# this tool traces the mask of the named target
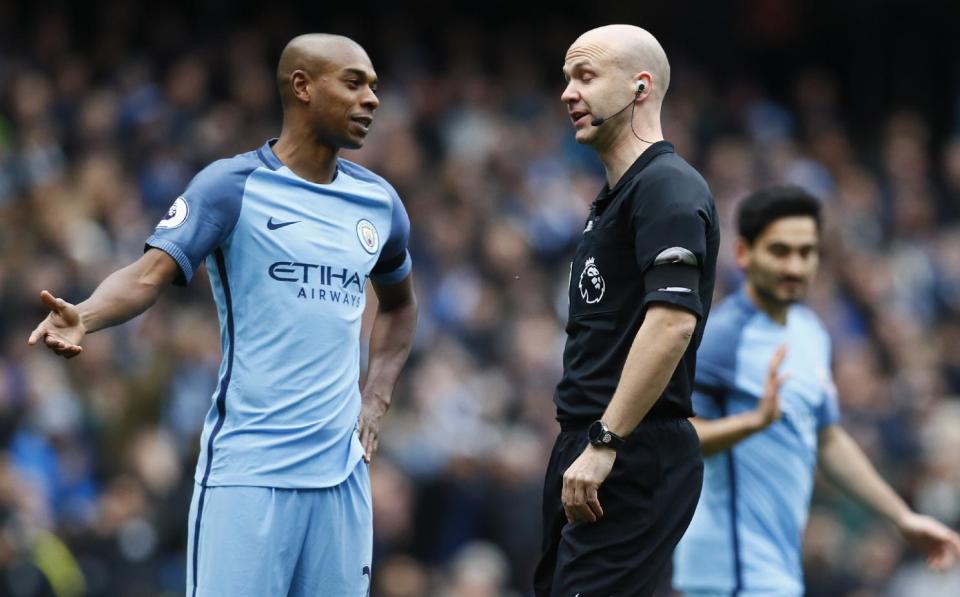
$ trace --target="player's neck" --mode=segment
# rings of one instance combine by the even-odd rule
[[[285,128],[272,149],[283,164],[298,176],[313,183],[322,184],[329,184],[336,175],[336,167],[337,149],[319,144],[308,139],[306,135],[298,135],[291,133]]]
[[[789,305],[778,301],[772,301],[767,298],[761,293],[757,292],[756,288],[748,282],[745,287],[745,291],[748,298],[754,305],[758,309],[763,312],[772,320],[781,325],[786,324]]]
[[[628,127],[621,131],[615,140],[607,147],[598,151],[598,155],[605,168],[607,184],[612,189],[627,171],[652,143],[640,139],[656,142],[663,139],[662,131],[657,127],[650,127],[636,126],[637,136]]]

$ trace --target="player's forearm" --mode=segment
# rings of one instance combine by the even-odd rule
[[[89,333],[125,322],[140,314],[155,303],[160,293],[160,287],[151,277],[145,274],[142,265],[138,262],[116,271],[104,279],[88,299],[77,305],[85,331]]]
[[[707,419],[696,417],[691,419],[700,439],[702,456],[708,456],[723,451],[764,428],[761,416],[752,411],[715,419]]]
[[[411,349],[417,321],[417,306],[416,299],[411,297],[409,301],[401,305],[395,306],[388,311],[378,310],[374,320],[371,336],[367,378],[363,390],[364,396],[377,398],[389,405],[393,391],[401,370],[407,359]]]
[[[830,480],[864,504],[896,525],[912,510],[881,477],[864,453],[848,434],[835,424],[821,433],[819,464],[821,469]]]
[[[695,317],[690,313],[670,308],[650,309],[635,337],[628,355],[616,390],[602,418],[610,430],[622,437],[632,432],[664,391],[688,345],[696,325]]]

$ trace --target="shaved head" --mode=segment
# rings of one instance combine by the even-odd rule
[[[378,80],[369,56],[359,44],[347,37],[329,34],[305,34],[293,38],[286,46],[281,54],[277,68],[277,83],[283,110],[283,123],[282,139],[306,138],[317,145],[335,149],[361,147],[373,121],[373,114],[380,104],[376,94]]]
[[[567,53],[566,59],[569,64],[579,59],[609,63],[619,68],[630,78],[641,72],[646,71],[652,75],[653,84],[652,95],[660,103],[669,87],[670,77],[670,67],[665,51],[655,37],[644,29],[631,25],[616,24],[595,28],[583,34],[572,44]]]
[[[370,61],[364,49],[354,41],[344,36],[319,33],[299,35],[288,43],[281,54],[277,69],[277,86],[285,109],[293,97],[291,85],[291,78],[294,72],[301,70],[314,77],[336,68],[358,61],[369,65]]]

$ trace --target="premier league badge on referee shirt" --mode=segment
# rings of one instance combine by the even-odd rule
[[[584,301],[589,304],[594,304],[598,303],[602,300],[605,290],[605,282],[595,262],[595,258],[591,257],[586,260],[578,283],[580,294]]]
[[[379,236],[377,230],[369,220],[361,219],[357,225],[357,234],[363,248],[370,254],[375,254],[379,247]]]
[[[184,197],[180,195],[174,202],[168,210],[166,214],[161,221],[157,224],[157,228],[166,228],[168,229],[180,227],[186,219],[188,214],[188,205]]]

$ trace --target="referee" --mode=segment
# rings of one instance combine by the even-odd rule
[[[703,178],[663,140],[659,112],[669,84],[669,65],[662,47],[650,33],[635,26],[615,25],[587,31],[567,51],[563,71],[568,84],[562,95],[580,143],[593,147],[605,167],[607,183],[594,203],[571,267],[564,371],[555,396],[561,431],[553,450],[544,485],[542,557],[534,579],[538,597],[649,596],[693,514],[701,488],[703,468],[697,435],[687,418],[693,415],[690,398],[697,349],[711,302],[719,240],[717,217],[710,192]]]

